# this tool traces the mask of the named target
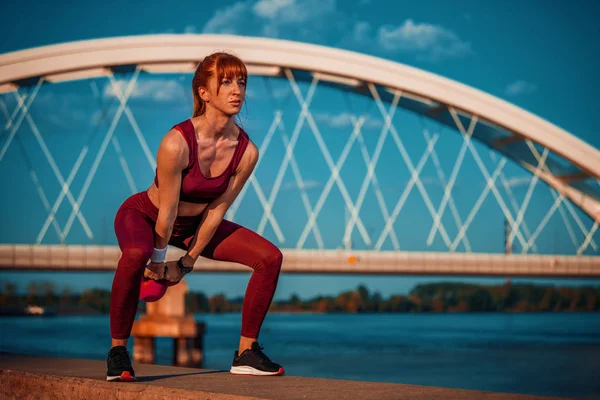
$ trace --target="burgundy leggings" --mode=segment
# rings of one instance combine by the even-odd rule
[[[131,196],[122,204],[115,217],[115,231],[122,254],[113,281],[110,306],[110,326],[112,338],[117,339],[129,338],[138,305],[141,280],[154,248],[154,228],[158,212],[145,191]],[[250,338],[257,338],[262,324],[275,292],[282,262],[282,254],[276,246],[256,233],[227,220],[223,220],[212,238],[201,254],[204,257],[215,260],[240,263],[250,267],[254,270],[250,279],[243,302],[241,335]],[[169,244],[185,250],[196,232],[201,216],[177,217]]]

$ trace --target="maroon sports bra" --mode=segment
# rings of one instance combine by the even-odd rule
[[[189,149],[189,162],[187,168],[182,171],[182,180],[180,192],[180,201],[203,204],[210,202],[225,192],[228,186],[230,178],[236,170],[248,144],[249,138],[245,131],[239,127],[238,143],[229,164],[223,173],[218,176],[212,177],[206,177],[200,170],[198,159],[198,148],[196,138],[195,129],[190,119],[173,126],[184,136]],[[155,175],[154,183],[158,189],[158,182],[157,175]]]

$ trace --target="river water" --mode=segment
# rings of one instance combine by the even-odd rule
[[[284,366],[288,375],[399,383],[529,394],[593,398],[600,398],[600,313],[561,313],[369,314],[272,314],[267,315],[259,340],[265,347],[265,353]],[[105,359],[110,342],[108,315],[96,316],[4,317],[0,319],[1,344],[0,351],[61,357]],[[204,368],[228,370],[239,338],[240,314],[202,315],[195,318],[206,323]],[[157,362],[167,364],[170,360],[172,342],[166,338],[157,341]]]

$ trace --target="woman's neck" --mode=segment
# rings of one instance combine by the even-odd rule
[[[234,116],[228,116],[216,110],[209,109],[202,115],[200,117],[194,118],[199,124],[195,124],[197,128],[196,130],[199,136],[208,139],[215,139],[235,132],[236,128]]]

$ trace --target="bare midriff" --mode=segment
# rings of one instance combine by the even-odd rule
[[[209,203],[195,203],[180,201],[178,204],[178,209],[177,216],[196,216],[201,214],[205,210]],[[153,183],[147,191],[148,196],[150,200],[157,209],[160,209],[160,205],[158,193],[158,189],[154,183]]]

